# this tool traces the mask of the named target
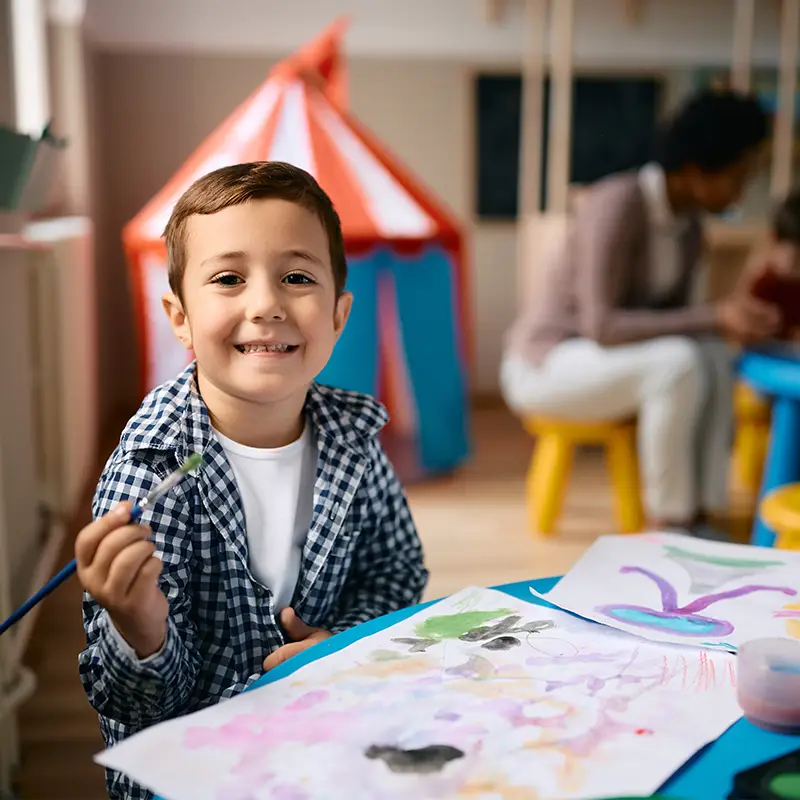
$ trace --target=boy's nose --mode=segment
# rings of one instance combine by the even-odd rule
[[[285,318],[285,311],[280,292],[271,289],[261,289],[254,291],[248,299],[248,317],[253,320],[258,319],[281,320]]]

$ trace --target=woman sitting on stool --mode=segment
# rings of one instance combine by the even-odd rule
[[[520,415],[537,414],[590,421],[637,416],[645,506],[652,526],[707,538],[726,538],[707,524],[708,515],[727,510],[728,469],[733,425],[733,384],[732,353],[724,338],[746,344],[768,338],[779,328],[778,310],[753,298],[744,286],[717,304],[693,298],[702,277],[703,234],[700,215],[721,212],[738,201],[755,167],[759,148],[767,135],[767,117],[755,99],[732,92],[705,92],[689,100],[664,127],[657,160],[636,171],[605,177],[585,191],[557,264],[548,270],[536,305],[521,316],[510,331],[501,370],[501,386],[507,404]]]

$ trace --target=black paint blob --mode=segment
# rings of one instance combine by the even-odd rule
[[[408,653],[423,652],[427,652],[428,648],[438,643],[440,640],[427,638],[407,638],[402,637],[398,638],[393,638],[392,642],[409,645]]]
[[[464,752],[454,747],[446,745],[430,745],[422,748],[406,750],[397,747],[373,745],[366,750],[365,754],[368,759],[381,759],[393,773],[404,773],[427,774],[438,772],[450,761],[464,757]]]
[[[520,640],[513,636],[505,635],[494,639],[483,644],[481,648],[494,651],[507,650],[520,645]]]
[[[494,624],[479,626],[467,632],[458,638],[463,641],[472,642],[484,641],[501,635],[525,633],[534,633],[554,627],[555,623],[550,620],[540,620],[519,624],[522,618],[514,614]]]

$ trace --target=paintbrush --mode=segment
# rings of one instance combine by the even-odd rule
[[[149,507],[181,481],[185,476],[199,467],[202,461],[202,456],[197,453],[190,455],[181,467],[170,475],[135,505],[130,514],[129,523],[137,521]],[[74,559],[5,620],[0,626],[0,636],[19,621],[41,601],[76,572],[78,563]]]

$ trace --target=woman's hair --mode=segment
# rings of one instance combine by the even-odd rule
[[[666,172],[675,172],[691,164],[704,172],[720,172],[736,163],[765,140],[769,131],[769,121],[768,116],[755,97],[731,90],[705,90],[693,96],[667,121],[660,132],[657,156],[657,160]]]

